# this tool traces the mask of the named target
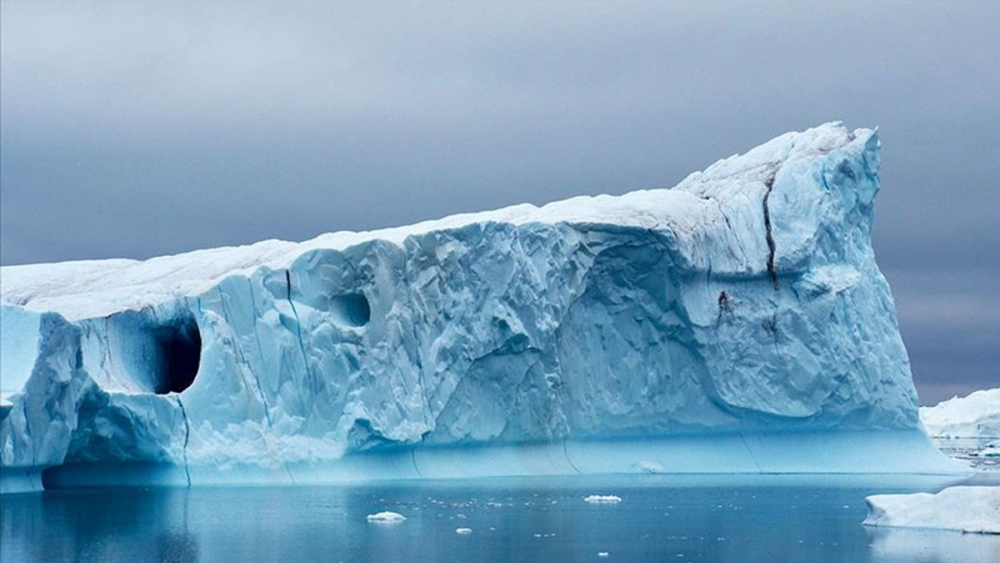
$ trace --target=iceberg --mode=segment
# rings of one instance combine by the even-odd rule
[[[957,486],[947,488],[936,494],[925,493],[877,495],[866,497],[869,513],[863,525],[880,527],[959,531],[969,533],[1000,534],[1000,486]]]
[[[921,430],[916,395],[888,284],[877,267],[870,242],[880,157],[878,132],[834,123],[790,133],[692,174],[674,188],[575,198],[542,206],[522,205],[371,232],[335,232],[301,243],[274,240],[137,261],[120,259],[2,267],[1,303],[0,490],[7,492],[82,485],[335,482],[395,478],[636,472],[651,466],[664,473],[952,473],[968,471],[935,451]]]

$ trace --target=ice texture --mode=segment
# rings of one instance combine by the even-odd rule
[[[957,486],[944,489],[936,494],[927,493],[876,495],[865,498],[870,510],[864,525],[884,527],[950,530],[972,533],[1000,534],[1000,487],[990,486]]]
[[[0,486],[7,491],[83,484],[297,483],[404,477],[631,472],[658,466],[665,472],[951,472],[959,470],[929,445],[919,426],[915,393],[889,287],[875,262],[870,242],[880,156],[877,132],[830,123],[804,132],[790,133],[689,176],[674,188],[575,198],[538,207],[528,204],[380,231],[330,233],[300,244],[276,240],[151,259],[90,261],[2,267],[2,420],[0,424]]]

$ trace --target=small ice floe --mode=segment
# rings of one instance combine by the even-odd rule
[[[609,552],[603,551],[602,552],[598,552],[597,556],[600,558],[606,558],[610,556]]]
[[[614,495],[590,495],[582,499],[586,502],[594,504],[616,504],[622,501],[621,497]]]
[[[371,523],[384,524],[397,524],[407,520],[404,516],[398,513],[389,511],[385,511],[374,514],[367,515],[367,521]]]
[[[980,486],[958,486],[945,489],[936,494],[925,493],[880,495],[866,497],[869,513],[863,525],[902,528],[953,530],[969,533],[1000,534],[1000,487]]]
[[[989,446],[979,451],[976,455],[979,457],[1000,457],[1000,446]]]
[[[473,533],[473,530],[470,528],[464,527],[460,527],[455,529],[455,533],[459,535],[469,535]]]
[[[659,463],[654,461],[646,460],[642,460],[636,464],[636,467],[639,472],[653,474],[660,474],[665,472],[664,467]]]

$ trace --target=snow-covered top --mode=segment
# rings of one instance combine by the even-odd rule
[[[1000,437],[1000,388],[976,391],[965,397],[955,397],[932,407],[924,407],[920,409],[920,416],[928,435],[937,437],[972,438],[987,438]]]
[[[983,533],[1000,534],[1000,487],[978,486],[959,486],[947,488],[936,494],[925,493],[869,496],[866,500],[870,513],[863,524],[882,527],[951,530],[972,533]]]
[[[40,312],[53,310],[72,320],[106,316],[122,310],[138,309],[170,299],[201,294],[232,274],[248,274],[261,267],[285,268],[305,252],[321,249],[342,250],[377,239],[401,246],[407,237],[483,223],[528,224],[603,224],[652,229],[681,235],[694,232],[711,222],[722,221],[718,205],[771,178],[777,167],[796,160],[812,158],[856,141],[864,142],[876,133],[865,128],[851,132],[838,121],[801,132],[787,133],[745,153],[720,160],[703,171],[692,174],[674,188],[635,191],[619,196],[581,196],[540,206],[522,204],[487,212],[460,214],[408,226],[363,232],[336,231],[299,243],[271,239],[247,246],[214,248],[141,261],[120,259],[0,267],[0,303]]]

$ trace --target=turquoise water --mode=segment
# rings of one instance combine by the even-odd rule
[[[860,525],[866,514],[864,499],[867,494],[940,489],[948,483],[927,479],[902,481],[898,478],[632,476],[477,480],[450,482],[399,482],[365,486],[72,490],[8,496],[1,500],[0,558],[3,562],[116,561],[626,561],[738,561],[743,562],[818,561],[1000,561],[1000,537],[953,533],[874,530]],[[368,524],[366,515],[387,510],[402,513],[408,520],[396,525]],[[595,506],[582,500],[591,493],[620,495],[621,503]],[[472,529],[471,535],[456,534],[459,527]]]

